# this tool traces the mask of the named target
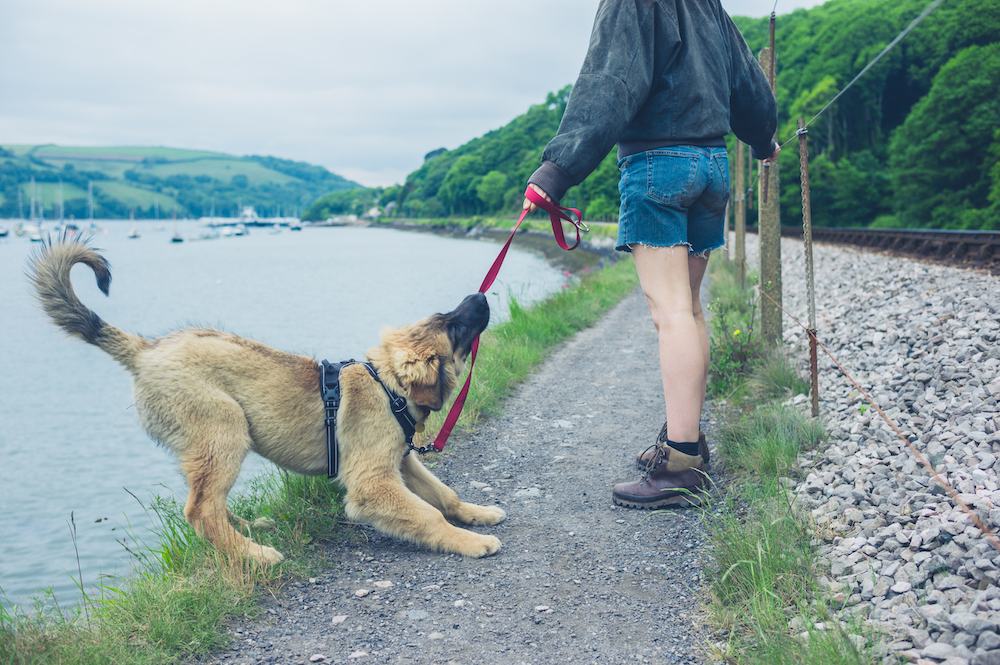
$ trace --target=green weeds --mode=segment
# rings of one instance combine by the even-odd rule
[[[785,403],[791,396],[808,393],[808,384],[796,373],[779,349],[769,349],[752,338],[755,308],[751,293],[737,288],[735,263],[713,262],[712,269],[713,357],[712,372],[719,372],[711,391],[714,396],[727,400],[728,414],[721,427],[717,441],[719,457],[729,474],[725,495],[707,508],[704,513],[715,562],[709,572],[711,595],[711,621],[717,628],[711,649],[717,658],[742,665],[821,663],[831,665],[871,663],[875,658],[878,637],[858,619],[843,620],[819,582],[814,537],[803,513],[788,490],[800,472],[796,462],[803,451],[819,446],[825,437],[823,426]]]
[[[61,609],[50,592],[41,592],[30,612],[0,607],[0,662],[4,665],[67,663],[84,665],[173,663],[213,653],[227,646],[228,638],[222,629],[230,617],[255,614],[261,589],[275,589],[287,580],[319,569],[325,561],[320,542],[347,536],[340,524],[343,514],[343,488],[323,477],[305,477],[274,470],[251,479],[244,494],[233,495],[230,507],[233,514],[252,522],[245,527],[257,542],[277,547],[289,560],[274,568],[219,550],[197,535],[183,518],[183,506],[171,496],[155,496],[143,509],[153,517],[154,527],[149,537],[131,532],[124,544],[133,561],[133,571],[128,576],[103,576],[92,593],[83,593],[81,605],[71,610]]]

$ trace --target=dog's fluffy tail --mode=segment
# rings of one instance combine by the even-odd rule
[[[55,241],[48,240],[40,251],[32,256],[28,270],[28,277],[34,286],[36,294],[45,312],[54,323],[68,333],[100,348],[129,370],[134,369],[134,360],[139,352],[150,345],[144,337],[125,332],[107,323],[80,301],[73,290],[70,278],[71,267],[82,262],[94,271],[98,287],[107,296],[112,276],[108,262],[84,240],[74,239],[64,235]]]

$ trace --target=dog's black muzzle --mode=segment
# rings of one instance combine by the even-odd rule
[[[448,333],[456,349],[461,349],[465,355],[469,354],[473,342],[486,328],[489,322],[490,314],[489,304],[485,295],[480,292],[466,297],[456,309],[449,313],[442,315],[446,322]]]

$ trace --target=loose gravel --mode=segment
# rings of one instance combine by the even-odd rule
[[[362,527],[350,544],[329,544],[330,569],[316,579],[295,583],[265,603],[262,618],[232,624],[233,648],[206,660],[217,663],[513,663],[699,663],[708,640],[699,611],[705,538],[700,514],[692,509],[653,513],[616,507],[611,500],[612,485],[638,477],[634,457],[654,441],[663,421],[663,398],[659,372],[656,335],[642,293],[636,290],[592,328],[577,334],[511,397],[501,418],[487,419],[472,436],[453,436],[445,455],[424,460],[466,501],[503,506],[509,518],[502,524],[480,530],[498,536],[504,544],[499,554],[479,560],[433,553]],[[707,417],[703,426],[711,434],[713,421]]]
[[[884,662],[961,665],[1000,664],[1000,555],[823,351],[819,355],[821,411],[830,439],[824,448],[799,459],[806,477],[795,491],[797,499],[810,513],[822,543],[818,557],[830,565],[822,582],[844,614],[860,617],[887,635],[889,653]],[[824,245],[814,249],[818,338],[892,421],[992,530],[1000,527],[1000,406],[996,403],[1000,390],[1000,323],[1000,282],[994,276]],[[784,306],[805,324],[807,310],[802,242],[786,239],[782,241]],[[784,340],[807,374],[808,336],[786,317]],[[750,263],[756,260],[756,235],[747,238]],[[800,407],[808,411],[808,402],[799,398]]]

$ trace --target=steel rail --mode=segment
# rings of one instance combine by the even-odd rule
[[[818,227],[814,225],[811,229],[813,242],[848,245],[879,251],[895,256],[906,257],[959,267],[985,270],[995,275],[1000,275],[1000,232],[986,231],[948,230]],[[797,226],[783,226],[780,233],[784,237],[803,238],[802,228]],[[757,227],[746,226],[746,233],[757,233]]]

